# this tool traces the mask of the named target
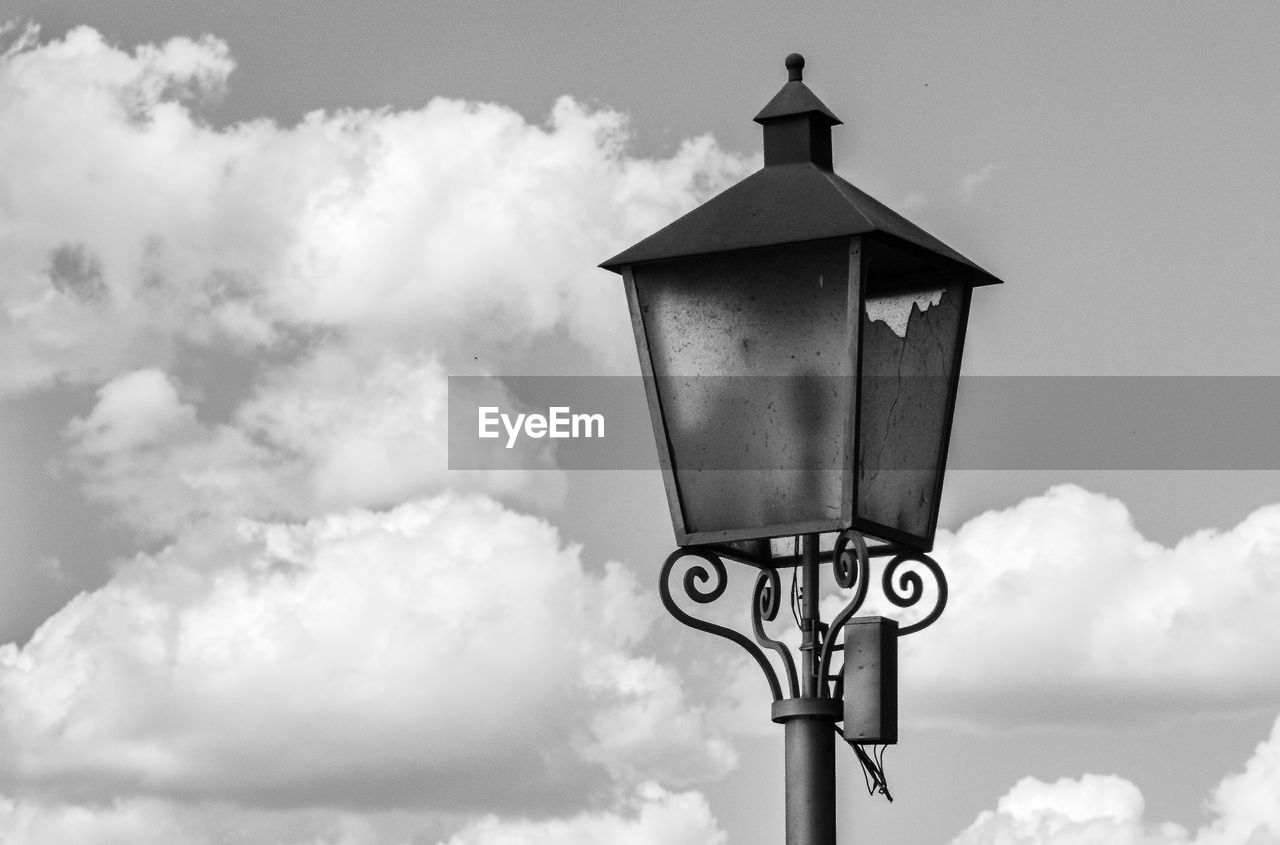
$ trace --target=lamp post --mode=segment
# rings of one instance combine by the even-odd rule
[[[971,290],[1000,280],[832,172],[831,127],[841,122],[802,81],[803,58],[796,53],[786,58],[788,82],[754,119],[764,127],[764,168],[601,265],[623,276],[678,549],[663,564],[659,586],[664,605],[682,623],[734,641],[762,668],[773,696],[772,719],[784,725],[787,845],[827,845],[835,842],[834,734],[840,731],[866,767],[877,768],[864,747],[896,742],[896,641],[938,619],[946,603],[947,585],[941,568],[927,554],[933,543]],[[682,582],[686,598],[699,605],[716,601],[728,587],[727,558],[757,572],[749,618],[753,637],[687,613],[670,594],[676,563],[688,563]],[[896,608],[914,608],[931,592],[933,605],[907,625],[879,617],[854,617],[870,591],[872,558],[886,558],[880,589]],[[800,632],[799,667],[788,646],[764,632],[782,602],[780,570],[793,569],[793,607]],[[819,616],[820,568],[830,562],[835,584],[853,592],[848,604],[827,624]],[[762,649],[773,651],[786,679],[786,695],[774,664]],[[835,653],[843,651],[843,667],[831,670]]]

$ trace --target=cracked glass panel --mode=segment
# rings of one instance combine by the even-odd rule
[[[858,517],[920,538],[929,536],[939,486],[939,467],[947,433],[950,388],[956,364],[956,340],[961,327],[965,287],[956,285],[903,292],[899,289],[877,292],[871,283],[861,319],[862,344],[861,423],[859,438],[857,513]]]
[[[741,536],[772,536],[779,525],[840,518],[842,466],[851,384],[847,333],[849,244],[840,240],[704,256],[635,268],[636,291],[667,431],[686,533],[741,530]]]

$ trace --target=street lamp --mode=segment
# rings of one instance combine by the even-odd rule
[[[834,723],[853,746],[896,741],[896,638],[931,624],[945,606],[947,582],[928,554],[934,538],[971,290],[1000,280],[832,172],[831,127],[841,122],[802,81],[803,57],[787,56],[788,82],[754,119],[764,127],[764,168],[601,265],[623,275],[677,545],[661,571],[660,590],[667,609],[683,623],[737,641],[761,664],[774,696],[773,717],[786,725],[787,843],[834,843]],[[697,558],[682,580],[687,598],[704,605],[721,596],[727,585],[724,557],[759,569],[751,611],[755,642],[732,629],[692,617],[670,598],[670,579],[677,560]],[[932,574],[934,609],[908,626],[878,617],[852,618],[868,594],[872,557],[890,557],[881,578],[884,595],[899,608],[915,606],[926,591],[919,567]],[[765,635],[762,622],[774,619],[781,596],[779,568],[800,567],[801,672],[785,645]],[[828,627],[818,617],[819,563],[831,560],[836,584],[854,590],[853,599]],[[762,646],[778,653],[790,688],[787,698]],[[828,672],[835,651],[845,652],[843,670]],[[803,536],[800,553],[780,540]]]

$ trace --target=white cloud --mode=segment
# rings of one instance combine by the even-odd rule
[[[560,506],[568,483],[545,442],[528,440],[500,453],[508,468],[485,470],[449,470],[447,373],[435,357],[383,354],[366,361],[354,350],[325,349],[297,363],[275,369],[226,423],[199,423],[195,406],[180,399],[172,377],[154,368],[124,374],[99,390],[97,403],[86,416],[68,423],[65,466],[74,472],[90,496],[111,505],[118,519],[146,538],[171,538],[196,521],[282,517],[305,518],[357,507],[384,507],[445,491],[491,493],[545,512]],[[493,402],[509,408],[517,404],[496,379],[482,381]]]
[[[733,764],[732,752],[710,732],[701,712],[684,702],[675,673],[632,653],[647,627],[652,602],[641,601],[631,576],[614,564],[596,576],[583,571],[576,548],[562,548],[552,527],[484,500],[446,496],[380,513],[358,511],[299,524],[242,523],[236,537],[194,533],[154,557],[141,556],[121,569],[106,587],[80,596],[48,620],[25,647],[0,646],[0,783],[80,800],[136,796],[218,799],[259,806],[325,805],[451,809],[548,806],[607,787],[652,778],[677,784],[720,774]]]
[[[232,845],[407,845],[411,842],[437,842],[459,827],[458,820],[445,815],[391,811],[354,813],[322,808],[295,810],[257,810],[214,802],[194,804],[147,798],[115,799],[99,803],[69,803],[47,798],[8,799],[0,796],[0,834],[7,845],[48,845],[52,843],[75,845]]]
[[[705,720],[703,710],[691,710],[685,701],[680,677],[672,668],[653,661],[616,655],[600,659],[585,668],[584,679],[588,688],[609,690],[615,705],[594,714],[589,724],[590,744],[583,749],[587,759],[600,761],[625,779],[634,780],[647,771],[663,771],[667,783],[682,784],[696,782],[706,776],[708,758],[717,772],[726,772],[736,764],[736,755],[726,742],[706,735],[707,725],[721,723]],[[687,750],[701,748],[705,754],[689,754]]]
[[[934,627],[903,640],[901,666],[906,707],[929,718],[994,726],[1144,719],[1163,712],[1269,708],[1280,694],[1280,675],[1258,670],[1280,655],[1280,577],[1280,506],[1263,507],[1230,531],[1197,531],[1170,549],[1141,537],[1122,502],[1066,484],[1005,510],[984,513],[953,533],[940,531],[933,554],[947,572],[951,590],[946,612]]]
[[[0,394],[57,382],[103,384],[96,409],[68,427],[70,466],[92,496],[115,506],[122,521],[149,537],[167,537],[192,520],[240,515],[305,517],[351,506],[385,507],[449,487],[487,492],[547,510],[563,497],[564,479],[551,472],[448,473],[444,379],[449,372],[496,372],[523,365],[531,339],[568,334],[586,346],[599,366],[635,366],[621,285],[594,264],[746,173],[749,162],[721,151],[709,137],[688,141],[668,160],[628,157],[626,119],[561,98],[542,127],[501,106],[436,99],[418,110],[316,112],[290,128],[259,120],[215,130],[198,119],[199,101],[222,90],[234,65],[222,41],[179,39],[125,53],[83,26],[46,45],[24,37],[0,61],[0,192],[0,318],[7,322],[0,339]],[[243,385],[226,409],[210,415],[201,398],[209,385],[178,380],[204,354],[231,360]],[[136,405],[127,391],[147,391],[159,407]]]
[[[6,202],[0,218],[0,278],[4,279],[0,310],[11,322],[3,336],[5,389],[45,383],[57,377],[97,378],[134,365],[162,362],[177,324],[189,317],[188,331],[220,321],[220,311],[193,279],[162,279],[152,257],[177,244],[197,258],[216,234],[196,234],[211,221],[202,218],[212,170],[223,164],[208,132],[191,121],[185,95],[218,88],[232,67],[225,46],[213,40],[174,39],[162,47],[142,47],[132,56],[105,46],[95,32],[80,27],[62,40],[12,51],[0,64],[0,155],[6,163],[0,183]]]
[[[87,418],[73,420],[67,430],[85,454],[99,455],[150,447],[178,432],[189,431],[197,427],[195,409],[181,401],[173,384],[163,372],[153,367],[128,373],[112,381],[99,391],[97,404]]]
[[[675,786],[722,773],[734,761],[668,667],[636,653],[654,605],[615,564],[589,574],[545,523],[457,493],[474,489],[553,506],[565,483],[555,473],[457,473],[446,470],[446,374],[522,362],[532,339],[569,334],[600,362],[632,360],[621,287],[594,264],[746,173],[749,163],[697,138],[664,161],[628,157],[625,118],[561,98],[542,127],[501,106],[436,99],[418,110],[313,113],[291,128],[260,120],[215,130],[196,115],[202,98],[219,95],[234,64],[224,43],[180,38],[125,53],[83,26],[46,45],[24,36],[0,61],[0,301],[1,394],[75,382],[99,386],[96,405],[66,426],[67,464],[89,492],[142,534],[170,542],[162,551],[122,563],[105,587],[79,595],[21,646],[0,647],[0,772],[7,838],[63,839],[92,825],[126,840],[145,827],[185,830],[193,807],[219,803],[242,816],[316,804],[357,808],[338,828],[353,831],[378,808],[563,811],[652,777]],[[666,830],[692,807],[692,830],[715,829],[698,798],[649,791],[631,815],[571,820],[572,829]],[[238,368],[239,392],[211,411],[200,365],[213,359]],[[349,841],[321,830],[313,841]]]
[[[954,845],[1130,845],[1275,845],[1280,842],[1280,761],[1280,719],[1276,721],[1269,739],[1259,745],[1242,772],[1221,781],[1209,805],[1214,819],[1194,834],[1174,823],[1150,824],[1144,820],[1144,800],[1138,787],[1121,777],[1087,774],[1078,779],[1065,778],[1051,784],[1030,777],[1022,779],[1000,799],[995,810],[984,811],[954,841]]]
[[[1186,831],[1173,824],[1149,831],[1143,821],[1144,799],[1136,786],[1121,777],[1087,774],[1078,779],[1063,778],[1051,784],[1032,777],[1024,778],[999,799],[996,810],[982,812],[973,823],[953,841],[953,845],[1133,845],[1155,845],[1187,843]]]
[[[194,521],[297,512],[306,501],[298,498],[290,477],[273,471],[282,460],[243,429],[223,424],[206,425],[198,420],[195,406],[181,399],[172,378],[158,369],[149,368],[123,374],[98,390],[98,401],[86,417],[72,419],[64,431],[69,446],[63,463],[78,476],[87,495],[111,504],[117,519],[149,538],[169,538]]]
[[[672,793],[652,783],[643,783],[616,802],[617,807],[548,818],[507,818],[487,814],[461,825],[446,815],[398,812],[351,813],[314,808],[292,811],[235,810],[234,822],[227,822],[228,807],[217,805],[194,806],[156,799],[119,799],[99,804],[71,804],[35,799],[12,800],[0,796],[0,827],[5,845],[47,845],[52,842],[79,845],[246,845],[407,845],[411,842],[441,845],[714,845],[724,845],[727,838],[714,819],[705,798],[694,792]]]
[[[300,333],[414,351],[506,361],[533,336],[566,330],[602,357],[630,363],[621,287],[595,264],[746,173],[750,163],[721,151],[708,137],[689,141],[669,160],[629,158],[625,118],[615,112],[589,111],[568,97],[558,100],[543,127],[502,106],[436,99],[417,110],[316,112],[292,128],[259,121],[214,130],[191,111],[202,96],[222,88],[233,66],[225,43],[181,38],[126,54],[83,26],[48,44],[25,43],[0,61],[0,192],[6,199],[0,218],[0,314],[5,314],[3,390],[14,390],[61,380],[105,382],[122,372],[150,367],[169,369],[185,344],[229,346],[246,352],[286,344]]]
[[[1209,803],[1210,810],[1218,817],[1198,835],[1197,845],[1230,845],[1241,841],[1252,845],[1277,845],[1280,841],[1280,763],[1280,719],[1276,720],[1269,738],[1258,745],[1242,772],[1226,778],[1216,787]]]
[[[213,129],[198,117],[202,101],[222,94],[234,64],[223,42],[181,38],[124,52],[84,26],[44,45],[30,31],[0,58],[0,358],[0,396],[75,383],[97,387],[97,403],[65,427],[66,465],[91,495],[164,550],[120,563],[107,585],[76,597],[22,645],[0,646],[0,835],[7,842],[396,842],[447,837],[481,813],[539,813],[540,821],[476,821],[458,841],[722,841],[701,796],[668,793],[643,781],[679,786],[723,773],[735,760],[671,668],[638,652],[656,603],[615,563],[590,572],[547,524],[464,493],[478,490],[546,509],[564,494],[559,474],[448,471],[446,375],[523,365],[531,341],[568,336],[585,348],[584,369],[633,366],[622,286],[594,265],[746,173],[752,162],[722,152],[710,138],[691,139],[665,161],[629,157],[625,117],[560,98],[542,126],[502,106],[435,99],[418,109],[318,112],[287,128],[264,120]],[[235,389],[207,382],[209,361],[234,372]]]
[[[210,840],[181,827],[161,802],[143,800],[119,801],[97,806],[64,805],[22,800],[15,801],[0,796],[0,830],[7,845],[42,845],[55,842],[79,845],[109,845],[113,843],[128,842],[134,845],[196,845]]]
[[[470,826],[449,839],[445,845],[604,845],[724,845],[726,837],[716,824],[704,799],[696,793],[670,794],[651,784],[640,787],[628,814],[610,813],[586,813],[564,820],[513,822],[491,817]]]
[[[554,454],[545,442],[527,441],[502,454],[510,460],[506,469],[487,471],[449,471],[447,372],[436,357],[379,354],[372,360],[365,359],[356,349],[323,350],[296,365],[276,371],[235,414],[235,426],[279,455],[279,475],[296,481],[291,494],[295,514],[317,514],[353,506],[380,507],[449,489],[456,491],[474,490],[512,496],[523,503],[546,509],[556,507],[563,498],[567,479],[555,467]],[[484,380],[484,388],[493,392],[487,403],[513,408],[518,402],[496,381]],[[276,512],[287,511],[287,502],[273,502]]]

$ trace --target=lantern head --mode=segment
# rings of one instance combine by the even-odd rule
[[[1000,281],[833,172],[830,130],[840,122],[802,81],[803,59],[794,54],[786,59],[790,79],[755,119],[764,126],[765,165],[761,170],[601,265],[623,276],[677,543],[769,546],[746,541],[853,529],[926,552],[932,546],[972,288]]]

